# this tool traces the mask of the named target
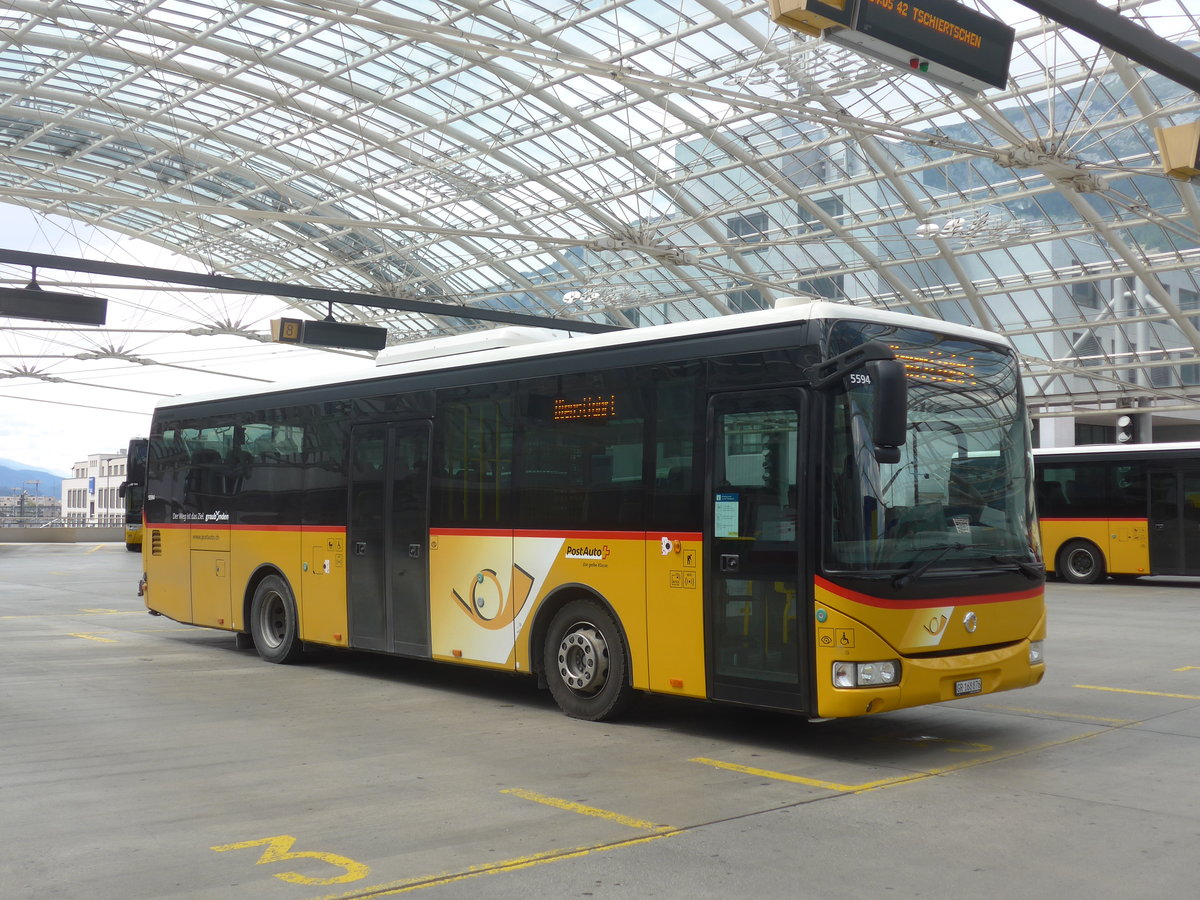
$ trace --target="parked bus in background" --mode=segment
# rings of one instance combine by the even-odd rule
[[[146,507],[148,533],[141,590],[151,613],[234,632],[270,662],[298,661],[305,644],[345,647],[535,675],[569,716],[610,718],[641,691],[793,711],[813,718],[849,717],[1033,685],[1043,677],[1044,580],[1034,507],[1030,439],[1016,356],[1008,341],[969,326],[816,301],[753,313],[580,337],[528,329],[503,329],[388,348],[370,374],[160,402],[153,416]]]
[[[129,552],[140,552],[142,548],[143,522],[143,513],[148,445],[148,438],[133,438],[128,444],[126,460],[126,480],[118,487],[118,495],[123,500],[125,546]]]
[[[1101,445],[1035,450],[1038,504],[1047,568],[1069,582],[1091,584],[1110,576],[1200,575],[1200,443],[1168,444]]]

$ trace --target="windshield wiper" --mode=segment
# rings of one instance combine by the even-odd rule
[[[923,563],[914,568],[915,560],[909,564],[906,570],[894,577],[892,583],[894,588],[902,588],[912,581],[920,577],[935,563],[942,559],[951,551],[962,551],[968,546],[960,542],[937,547],[938,552]],[[935,549],[931,547],[922,549]]]
[[[994,555],[990,557],[993,561],[1003,564],[1008,564],[1015,565],[1020,571],[1024,575],[1031,580],[1037,580],[1043,577],[1044,572],[1043,568],[1027,561],[1011,555]]]

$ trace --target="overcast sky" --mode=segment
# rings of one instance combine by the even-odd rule
[[[187,330],[227,321],[267,335],[271,318],[297,314],[277,298],[220,295],[184,288],[145,288],[145,284],[44,269],[37,272],[42,288],[102,296],[108,300],[107,323],[102,327],[59,325],[32,320],[0,317],[0,457],[63,475],[90,454],[123,452],[130,437],[147,435],[154,403],[162,397],[250,386],[257,383],[370,367],[370,360],[255,341],[228,335],[189,336]],[[189,271],[203,271],[201,265],[145,243],[99,231],[66,219],[39,215],[20,207],[0,205],[0,244],[1,248]],[[32,273],[26,268],[0,264],[0,285],[24,287]],[[148,363],[110,358],[115,351]]]

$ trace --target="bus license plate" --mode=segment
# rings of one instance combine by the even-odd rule
[[[980,693],[982,690],[982,678],[973,678],[955,682],[955,696],[961,696]]]

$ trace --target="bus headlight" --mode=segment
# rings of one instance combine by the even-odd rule
[[[1044,663],[1043,648],[1043,641],[1032,641],[1029,647],[1029,661],[1030,665],[1038,665]]]
[[[849,662],[841,661],[833,663],[832,674],[833,685],[838,688],[870,687],[897,684],[900,676],[900,665],[898,660],[869,662]]]

